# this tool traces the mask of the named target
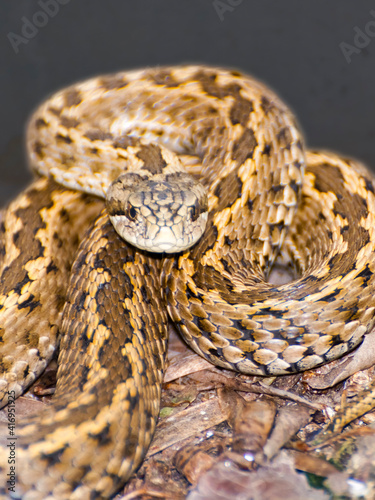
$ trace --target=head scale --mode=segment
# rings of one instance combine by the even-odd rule
[[[107,193],[107,209],[112,223],[120,236],[125,240],[138,248],[151,252],[158,252],[173,253],[183,251],[195,244],[203,234],[206,224],[208,215],[207,208],[207,196],[203,187],[189,175],[183,172],[155,175],[150,178],[141,174],[129,172],[117,178],[110,186]]]

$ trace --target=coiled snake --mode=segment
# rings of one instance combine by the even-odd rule
[[[188,343],[200,354],[219,366],[257,375],[279,375],[309,369],[336,358],[357,346],[374,324],[375,206],[373,178],[363,166],[330,153],[305,152],[295,119],[283,103],[262,84],[235,71],[196,66],[185,66],[142,70],[95,78],[58,92],[38,108],[28,124],[27,143],[32,167],[42,176],[12,203],[2,215],[0,248],[1,264],[0,302],[1,396],[5,405],[11,394],[20,395],[46,367],[60,338],[58,381],[52,405],[38,415],[17,420],[17,476],[15,494],[27,499],[108,498],[120,488],[143,459],[153,433],[158,412],[167,336],[167,312]],[[299,277],[278,287],[266,280],[281,247],[295,267]],[[7,452],[5,439],[0,453],[1,493],[9,493]],[[164,253],[154,255],[124,242],[113,229],[108,213],[120,233],[126,232],[130,241],[144,249]],[[181,164],[193,175],[184,177]],[[107,195],[107,207],[101,199]]]

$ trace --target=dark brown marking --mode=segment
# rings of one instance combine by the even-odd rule
[[[238,165],[242,165],[246,159],[253,157],[254,150],[257,145],[258,144],[252,129],[245,129],[241,137],[234,143],[233,148],[232,155],[232,159],[237,162]]]
[[[78,119],[62,116],[60,120],[61,125],[68,129],[77,127],[80,123]]]
[[[277,139],[279,140],[281,147],[287,148],[291,148],[290,147],[293,141],[293,138],[290,130],[289,127],[285,127],[281,129],[277,135]]]
[[[36,348],[38,347],[40,338],[39,335],[39,333],[34,331],[31,331],[26,334],[27,344],[31,347]],[[37,351],[36,355],[39,356],[39,350],[37,349]]]
[[[54,232],[53,236],[53,240],[55,241],[58,248],[61,248],[63,246],[63,242],[58,233],[56,232]]]
[[[64,208],[62,208],[59,213],[59,216],[64,223],[65,223],[69,222],[70,218],[68,211]]]
[[[216,84],[217,75],[214,73],[202,70],[199,70],[193,77],[193,79],[200,83],[204,92],[211,96],[216,97],[220,99],[225,98],[226,94],[222,87]]]
[[[282,191],[284,190],[284,186],[280,184],[276,184],[271,186],[272,192],[276,194],[277,192]]]
[[[101,79],[100,83],[103,88],[107,90],[114,90],[122,88],[124,88],[129,83],[122,77],[105,77]]]
[[[121,137],[115,138],[112,144],[114,148],[117,148],[126,149],[130,146],[133,146],[135,143],[135,139],[129,136],[123,136]]]
[[[35,120],[35,128],[39,130],[40,129],[48,125],[46,121],[42,118],[39,118]]]
[[[220,259],[221,262],[223,266],[225,271],[229,273],[230,273],[230,267],[228,263],[225,259],[221,258],[223,259]]]
[[[367,190],[373,193],[375,193],[374,184],[372,180],[366,177],[362,177],[363,180],[365,184]]]
[[[29,308],[29,312],[30,314],[33,310],[41,305],[39,301],[37,300],[35,300],[35,296],[32,294],[30,294],[30,295],[26,300],[21,303],[18,303],[18,309],[20,310],[25,308]]]
[[[178,87],[180,83],[176,81],[169,71],[165,70],[161,70],[159,71],[153,72],[148,75],[154,82],[157,85],[161,85],[167,87]]]
[[[218,206],[217,210],[220,211],[227,207],[231,206],[241,195],[242,189],[242,182],[238,175],[238,171],[234,170],[227,175],[218,185],[213,193],[218,197]]]
[[[241,98],[241,93],[240,95],[241,87],[238,83],[231,83],[224,87],[224,89],[226,93],[227,96],[232,96],[236,98]]]
[[[45,158],[44,157],[44,151],[43,153],[44,145],[40,142],[38,141],[34,143],[33,148],[34,151],[37,156],[41,159]]]
[[[206,245],[205,250],[206,252],[212,249],[215,245],[217,241],[218,235],[218,230],[216,226],[217,225],[212,224],[207,232],[204,237],[206,240]]]
[[[62,446],[56,451],[50,452],[51,453],[46,452],[42,452],[41,455],[41,459],[48,465],[45,465],[51,468],[61,462],[61,454],[66,450],[64,449],[68,448],[68,444],[66,444]]]
[[[274,105],[267,97],[263,96],[262,95],[261,103],[261,107],[263,111],[266,115],[271,111],[273,111],[274,107]]]
[[[341,269],[341,265],[343,261],[343,257],[342,254],[337,254],[335,255],[329,259],[328,264],[329,267],[331,271],[337,271],[339,275],[340,274],[339,269]]]
[[[157,145],[151,144],[149,145],[142,145],[139,151],[136,156],[144,162],[144,167],[148,170],[153,174],[157,174],[162,173],[163,169],[168,165],[162,156],[160,149]]]
[[[222,99],[228,96],[234,96],[237,100],[241,98],[240,94],[241,86],[238,84],[233,83],[225,86],[221,86],[217,84],[217,74],[209,71],[199,70],[192,78],[201,84],[203,90],[207,95]]]
[[[268,156],[268,158],[271,154],[272,148],[272,144],[265,144],[264,148],[262,153],[266,156]]]
[[[75,106],[81,103],[82,101],[82,97],[80,91],[79,91],[75,89],[67,90],[64,96],[65,100],[65,105],[68,107]]]
[[[239,124],[245,127],[249,121],[249,117],[254,108],[252,102],[241,97],[236,99],[230,111],[230,119],[233,125]]]
[[[342,184],[344,179],[341,172],[339,168],[331,165],[326,162],[318,167],[309,167],[309,170],[313,172],[315,176],[315,180],[314,185],[317,190],[321,192],[342,192],[343,188]]]
[[[344,213],[346,212],[341,209],[340,211],[341,205],[342,204],[339,204],[339,208],[336,208],[337,203],[335,203],[335,205],[332,211],[335,216],[340,216],[343,220],[347,220],[347,213]]]
[[[359,221],[361,217],[367,217],[368,213],[368,207],[367,200],[358,194],[353,194],[351,197],[356,208],[355,214],[356,212]]]
[[[371,240],[370,236],[369,231],[362,227],[358,227],[357,230],[358,234],[359,233],[357,237],[359,239],[356,241],[360,242],[361,246],[363,247],[367,245]]]
[[[39,240],[35,236],[35,232],[39,229],[47,226],[40,216],[40,208],[50,206],[52,202],[50,189],[43,190],[31,189],[27,193],[27,197],[29,201],[28,205],[24,208],[18,208],[15,212],[15,216],[29,222],[18,232],[15,243],[20,249],[27,249],[27,260],[34,260],[44,255],[44,248]],[[12,262],[12,267],[4,269],[1,276],[0,283],[6,283],[8,289],[13,289],[19,294],[23,285],[31,281],[27,272],[24,267],[25,261],[25,253],[21,252],[19,256]],[[39,305],[35,300],[33,303],[28,305],[35,307]]]
[[[106,204],[107,211],[110,216],[116,216],[116,215],[120,216],[124,216],[125,214],[125,208],[123,203],[119,200],[113,197],[111,197],[107,199]]]
[[[60,159],[61,165],[62,165],[67,168],[71,166],[75,161],[74,156],[63,153],[60,154]]]
[[[60,134],[57,134],[56,137],[57,142],[63,142],[67,144],[70,144],[74,141],[68,136],[64,136]]]
[[[63,108],[59,108],[49,107],[48,110],[50,113],[58,117],[61,115],[62,109]]]
[[[13,234],[13,242],[17,247],[17,242],[19,238],[20,234],[20,231],[17,231],[17,232]]]
[[[373,274],[369,267],[369,266],[368,262],[365,267],[363,269],[356,277],[356,278],[360,277],[364,279],[362,286],[363,287],[367,286],[368,281],[372,278]]]
[[[298,196],[300,189],[300,184],[298,183],[293,179],[289,184],[289,186]]]
[[[85,135],[88,139],[94,141],[98,140],[103,141],[110,139],[113,139],[113,135],[111,133],[102,131],[100,130],[90,130],[92,131],[88,131]]]
[[[216,115],[218,114],[218,110],[215,108],[211,106],[209,106],[206,111],[207,114],[212,115]]]

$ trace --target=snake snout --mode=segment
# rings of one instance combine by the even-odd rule
[[[189,208],[184,207],[181,215],[181,209],[171,210],[166,210],[160,207],[157,216],[154,214],[144,218],[144,231],[138,233],[137,241],[134,244],[138,247],[153,252],[175,253],[183,251],[195,244],[201,237],[204,231],[207,219],[207,213],[192,216]]]

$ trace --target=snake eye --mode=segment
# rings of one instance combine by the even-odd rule
[[[191,219],[193,222],[197,220],[200,214],[198,209],[195,205],[190,208],[190,215]]]
[[[135,220],[137,216],[137,210],[129,203],[126,211],[126,215],[131,221],[135,221]]]

